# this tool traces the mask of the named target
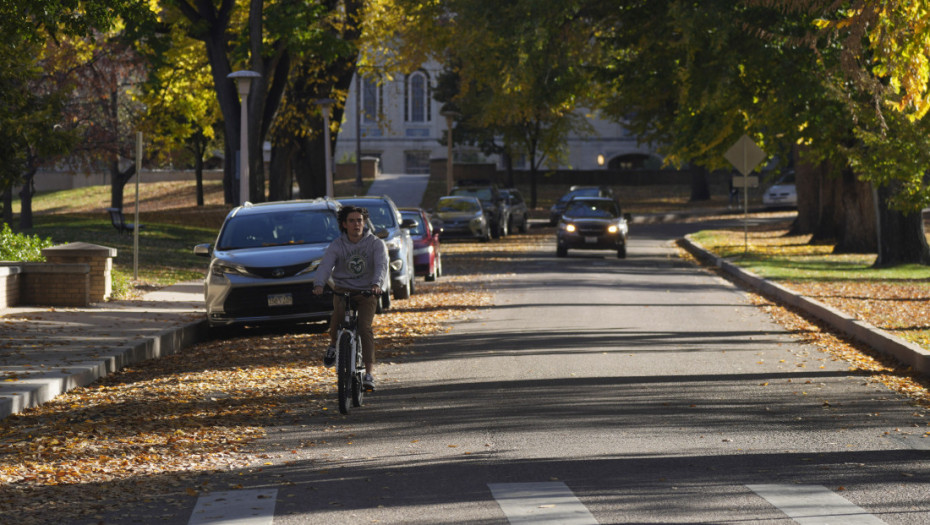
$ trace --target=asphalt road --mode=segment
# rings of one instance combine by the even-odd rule
[[[328,425],[279,429],[262,444],[272,454],[312,440],[316,445],[251,475],[243,490],[200,496],[200,508],[174,508],[165,523],[202,523],[254,512],[256,522],[285,524],[380,523],[429,524],[587,523],[859,523],[922,524],[930,522],[930,440],[921,439],[926,423],[923,412],[817,350],[798,343],[733,285],[676,257],[670,240],[693,226],[645,225],[635,228],[627,260],[619,260],[610,252],[569,252],[569,258],[556,258],[554,244],[524,259],[513,276],[497,283],[495,307],[418,347],[412,358],[379,370],[379,391],[348,418],[334,418]]]

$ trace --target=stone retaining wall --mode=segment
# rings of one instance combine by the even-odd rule
[[[0,262],[0,308],[21,305],[83,307],[93,303],[106,301],[112,293],[112,259],[118,254],[116,249],[85,243],[71,243],[41,250],[47,262]]]

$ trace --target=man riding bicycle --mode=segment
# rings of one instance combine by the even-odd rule
[[[327,247],[315,276],[313,294],[318,295],[323,294],[323,286],[331,276],[335,292],[358,291],[371,291],[372,295],[366,297],[359,295],[353,297],[358,306],[358,331],[361,338],[363,359],[366,371],[362,384],[366,390],[374,390],[373,370],[375,359],[375,350],[372,323],[380,296],[388,275],[388,252],[385,243],[365,228],[369,218],[367,209],[354,206],[346,206],[339,209],[338,218],[342,234]],[[324,357],[324,366],[334,366],[336,356],[336,336],[345,311],[345,304],[339,295],[334,295],[333,307],[334,311],[329,328],[330,342]]]

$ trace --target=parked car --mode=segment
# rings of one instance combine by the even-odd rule
[[[409,230],[413,241],[413,251],[415,275],[424,277],[425,281],[435,281],[441,274],[441,257],[439,231],[434,228],[425,210],[421,208],[400,208],[402,218],[414,221],[416,225]]]
[[[490,225],[480,200],[473,196],[445,196],[439,198],[432,215],[436,226],[439,230],[441,239],[456,238],[476,238],[486,242],[491,238]]]
[[[528,225],[529,215],[527,206],[525,200],[519,190],[512,188],[500,189],[500,191],[506,205],[507,213],[507,217],[506,221],[508,233],[516,231],[525,234],[528,230]]]
[[[795,180],[795,173],[793,170],[787,172],[763,193],[762,200],[764,206],[769,207],[797,207],[797,192]]]
[[[569,201],[576,197],[605,197],[615,199],[613,192],[609,187],[599,186],[572,186],[569,191],[558,199],[550,209],[550,213],[549,222],[550,226],[557,225],[563,212],[566,208]]]
[[[208,323],[213,326],[291,321],[328,320],[332,312],[332,298],[312,295],[314,276],[326,247],[340,235],[337,213],[340,204],[328,199],[248,204],[233,209],[226,217],[214,244],[201,244],[194,247],[194,254],[211,258],[204,282],[204,299]]]
[[[387,229],[387,236],[383,239],[388,248],[392,295],[396,299],[405,299],[415,292],[415,277],[413,265],[413,242],[409,231],[415,224],[411,221],[404,221],[401,216],[399,210],[390,197],[386,196],[367,196],[343,197],[336,199],[344,205],[353,205],[367,209],[374,227]]]
[[[456,186],[450,191],[450,196],[469,196],[476,197],[481,201],[485,216],[488,222],[492,237],[497,238],[507,235],[506,212],[506,204],[497,186],[489,181],[483,180],[460,180]]]
[[[560,219],[556,236],[557,256],[565,257],[570,249],[607,249],[616,250],[618,258],[625,258],[627,253],[628,222],[622,214],[620,206],[615,200],[603,197],[575,197],[569,202]]]

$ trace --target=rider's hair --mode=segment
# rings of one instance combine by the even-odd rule
[[[366,208],[350,205],[341,207],[338,213],[339,228],[342,232],[346,231],[344,224],[347,221],[350,214],[356,212],[361,213],[364,223],[367,223],[370,217],[368,210]]]

